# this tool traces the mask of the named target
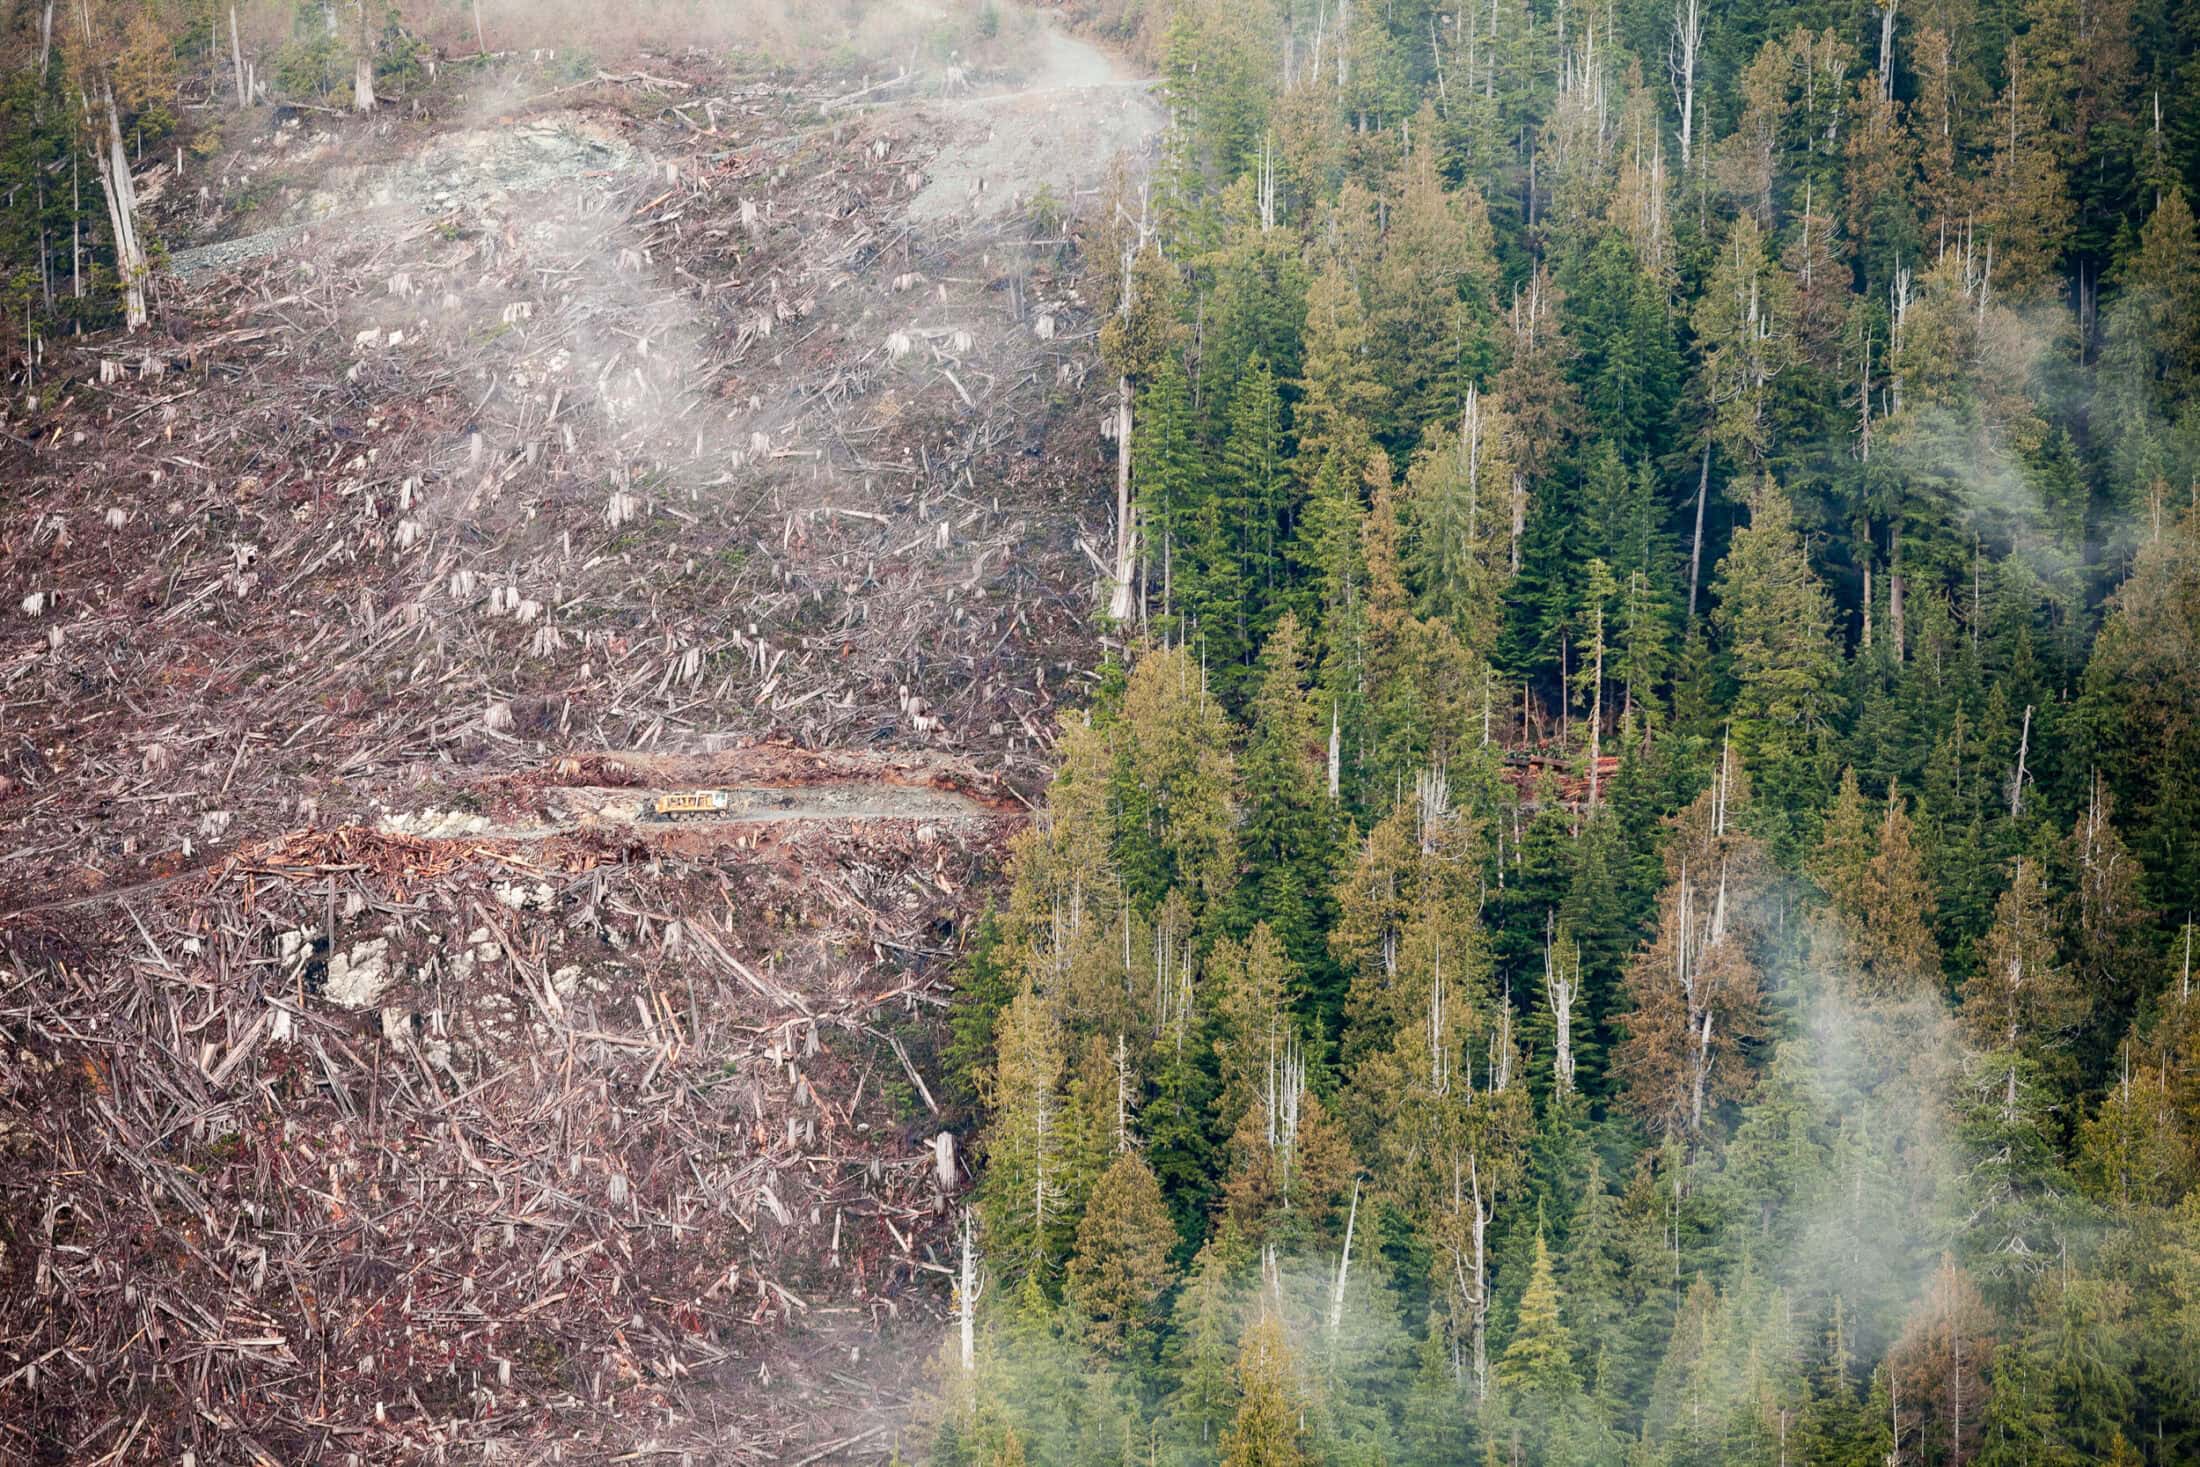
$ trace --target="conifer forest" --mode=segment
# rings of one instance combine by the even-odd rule
[[[256,832],[322,836],[344,777],[486,792],[463,851],[439,834],[226,857],[205,926],[78,887],[72,854],[0,869],[0,1411],[55,1439],[114,1416],[96,1450],[126,1461],[138,1411],[229,1461],[198,1419],[257,1420],[268,1451],[234,1460],[490,1460],[494,1412],[428,1386],[377,1390],[337,1321],[365,1265],[253,1296],[274,1325],[222,1327],[304,1340],[316,1299],[340,1389],[208,1348],[191,1393],[94,1307],[99,1117],[176,1137],[206,1113],[187,1171],[220,1199],[269,1193],[293,1116],[418,1108],[489,1210],[436,1267],[480,1276],[486,1333],[384,1369],[514,1393],[568,1460],[898,1461],[943,1467],[2078,1467],[2200,1463],[2200,8],[2174,0],[1066,0],[920,7],[932,36],[797,98],[795,61],[751,89],[601,39],[584,67],[528,83],[624,95],[634,134],[693,174],[641,173],[618,207],[658,231],[590,284],[517,283],[539,302],[465,344],[550,330],[663,274],[706,411],[619,416],[658,319],[573,328],[573,395],[509,400],[510,367],[377,377],[320,273],[167,291],[157,203],[141,240],[128,195],[155,155],[185,205],[215,113],[303,104],[307,130],[393,112],[498,46],[496,8],[301,3],[248,75],[234,11],[166,0],[10,6],[0,176],[15,486],[0,486],[0,849],[121,840],[121,827],[60,826],[58,727],[73,698],[115,711],[114,789],[189,783]],[[301,644],[326,620],[364,700],[299,704],[324,733],[121,742],[126,704],[172,696],[56,670],[90,651],[34,598],[102,534],[100,474],[203,363],[108,388],[40,381],[149,339],[326,330],[325,366],[303,344],[250,373],[326,371],[313,413],[439,438],[345,470],[395,521],[342,520],[387,567],[308,610],[269,614]],[[526,896],[453,901],[437,955],[358,1014],[335,1014],[344,883],[365,890],[365,923],[438,921],[438,885],[546,837],[498,799],[732,784],[706,728],[935,802],[717,846],[710,819],[612,838],[610,804],[556,827]],[[97,1032],[176,1048],[176,1099],[126,1103],[91,1038],[87,973],[153,973],[146,948],[213,992],[287,971],[218,935],[327,932],[328,992],[202,1055],[152,1011]],[[994,140],[936,131],[925,176],[955,178],[952,223],[888,199],[913,189],[880,129],[953,128],[1018,34],[1089,48],[1123,80],[1078,79],[1044,129],[1089,153],[1087,173],[1011,201]],[[741,1330],[823,1328],[813,1303],[871,1309],[833,1338],[847,1390],[890,1356],[892,1400],[792,1445],[742,1450],[676,1437],[696,1380],[739,1373],[742,1408],[770,1421],[792,1390]],[[499,1098],[532,1063],[480,1051],[471,1069],[421,1059],[459,935],[538,968],[552,1101]],[[566,1187],[626,1270],[599,1324],[530,1271],[528,1187]],[[147,505],[248,517],[237,471],[180,430]],[[320,814],[241,796],[352,718],[407,718],[327,759]],[[420,237],[479,275],[536,248],[526,230]],[[646,1395],[657,1436],[579,1442],[581,1411]],[[487,555],[480,481],[546,486]],[[608,1137],[579,1131],[574,1055],[601,1068]],[[275,1379],[306,1403],[289,1417],[206,1383]],[[114,616],[164,618],[177,582],[117,591]],[[381,255],[355,267],[372,302],[403,295]],[[118,1382],[64,1379],[96,1335]],[[852,396],[899,384],[858,438]],[[1100,136],[1149,98],[1150,136]]]
[[[1022,838],[957,1002],[955,1073],[982,1115],[977,1334],[942,1364],[938,1462],[2044,1464],[2200,1461],[2199,1037],[2190,976],[2200,879],[2200,237],[2200,14],[2133,3],[1743,4],[1183,4],[1164,16],[1100,13],[1098,27],[1143,28],[1163,72],[1173,124],[1153,182],[1097,223],[1087,262],[1117,313],[1100,351],[1128,389],[1131,649],[1065,729],[1045,811]]]

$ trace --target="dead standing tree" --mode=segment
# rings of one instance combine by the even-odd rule
[[[962,1218],[960,1272],[954,1300],[959,1339],[959,1360],[965,1382],[973,1378],[975,1369],[975,1313],[977,1304],[984,1291],[984,1281],[979,1270],[974,1241],[971,1211],[966,1207]]]
[[[1679,136],[1682,169],[1685,174],[1691,169],[1697,73],[1703,38],[1703,22],[1699,0],[1679,0],[1674,14],[1673,37],[1668,59],[1673,85],[1680,111]]]
[[[360,113],[373,112],[375,105],[374,82],[374,52],[366,0],[356,0],[358,27],[354,66],[353,111]]]
[[[1127,168],[1119,161],[1111,176],[1095,257],[1116,273],[1112,293],[1118,302],[1115,314],[1101,330],[1101,356],[1118,374],[1114,435],[1117,449],[1117,491],[1115,548],[1110,573],[1109,616],[1118,622],[1127,621],[1135,611],[1134,578],[1138,546],[1132,483],[1133,408],[1136,389],[1158,363],[1164,349],[1168,315],[1168,267],[1151,241],[1148,199],[1144,184],[1138,185],[1136,218],[1130,211],[1131,186]]]
[[[119,48],[113,19],[91,0],[79,0],[78,11],[81,50],[76,59],[76,79],[89,150],[93,154],[109,216],[127,328],[134,333],[148,322],[146,299],[147,260],[138,232],[137,202],[121,125],[121,111],[111,67]]]

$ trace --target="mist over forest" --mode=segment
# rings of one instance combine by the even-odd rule
[[[259,1431],[243,1460],[440,1460],[554,1449],[570,1460],[888,1460],[956,1467],[1571,1467],[2174,1467],[2200,1451],[2200,53],[2200,9],[2163,0],[1390,0],[1163,0],[795,5],[16,0],[0,19],[0,312],[7,324],[0,580],[0,746],[0,951],[0,1407],[0,1462],[72,1460],[79,1425],[115,1455]],[[412,1195],[419,1241],[342,1207]],[[273,390],[298,393],[253,447],[236,427]],[[437,1259],[433,1311],[392,1280]],[[445,1029],[487,1001],[523,1028]],[[147,1299],[231,1298],[215,1323]]]

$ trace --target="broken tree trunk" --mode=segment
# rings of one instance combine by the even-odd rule
[[[960,1363],[966,1381],[975,1371],[974,1322],[976,1304],[983,1291],[983,1283],[978,1273],[971,1214],[966,1208],[963,1218],[960,1277],[955,1300],[958,1323]]]
[[[1345,1237],[1333,1289],[1328,1325],[1333,1337],[1341,1327],[1347,1287],[1352,1247],[1356,1225],[1357,1204],[1360,1188],[1359,1180],[1355,1178]]]
[[[232,45],[232,57],[237,103],[240,109],[250,106],[250,90],[241,50],[236,8],[232,4],[229,15]]]
[[[1135,562],[1136,536],[1131,495],[1132,390],[1129,376],[1121,375],[1118,381],[1116,542],[1109,615],[1118,622],[1128,620],[1133,610],[1133,574]]]
[[[1602,687],[1605,645],[1604,626],[1604,609],[1600,603],[1596,613],[1596,625],[1590,743],[1590,770],[1588,806],[1592,812],[1599,803],[1602,711]]]
[[[122,285],[127,329],[133,332],[142,329],[148,322],[145,291],[146,261],[137,231],[136,201],[112,83],[102,74],[96,83],[98,91],[95,124],[103,134],[94,149],[115,246],[117,273]],[[86,97],[87,110],[92,110],[93,98]]]
[[[2023,788],[2025,783],[2029,741],[2029,728],[2034,710],[2033,705],[2028,704],[2023,714],[2023,726],[2016,763],[2010,782],[2009,791],[2010,818],[2014,821],[2021,813]]]
[[[373,53],[365,0],[359,0],[359,27],[354,70],[353,110],[360,113],[368,113],[374,110],[375,104],[373,64]]]
[[[1698,62],[1703,40],[1703,20],[1698,0],[1681,0],[1675,11],[1669,63],[1680,108],[1679,138],[1683,173],[1691,169]]]
[[[1707,438],[1702,457],[1691,556],[1687,616],[1690,623],[1694,621],[1698,597],[1708,488],[1708,477],[1711,455],[1711,445]]]

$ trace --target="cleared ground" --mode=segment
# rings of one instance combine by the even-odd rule
[[[939,1336],[946,1245],[967,1184],[935,1055],[949,974],[1048,758],[1055,713],[1096,666],[1092,563],[1113,494],[1093,314],[1072,248],[1001,200],[1091,188],[1104,154],[1018,143],[1106,107],[1111,138],[1142,139],[1157,118],[1140,90],[1060,36],[1032,66],[876,86],[892,72],[745,72],[697,55],[581,81],[508,62],[449,75],[419,112],[365,121],[258,111],[227,123],[227,150],[163,196],[168,237],[212,246],[165,283],[154,333],[52,347],[43,381],[0,422],[10,505],[0,564],[0,1461],[181,1456],[201,1461],[592,1460],[800,1461],[887,1452]],[[637,817],[654,791],[735,791],[729,818],[665,824]]]

